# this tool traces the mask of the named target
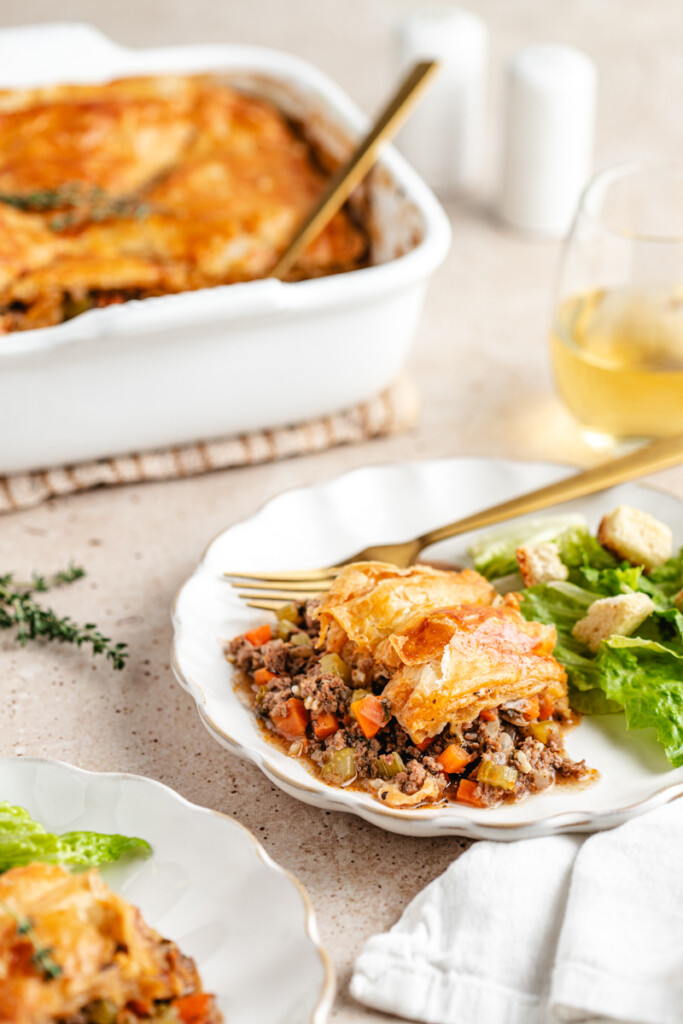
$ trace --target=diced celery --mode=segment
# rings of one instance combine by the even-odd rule
[[[276,630],[276,634],[278,638],[286,641],[290,638],[291,634],[295,632],[297,627],[295,623],[287,619],[279,619]]]
[[[357,773],[357,767],[354,751],[350,748],[342,748],[342,749],[332,752],[321,768],[321,775],[324,781],[339,784],[347,783],[353,780]]]
[[[63,308],[63,319],[66,321],[78,316],[92,308],[94,304],[92,299],[88,296],[77,298],[68,294],[65,298]]]
[[[380,778],[388,779],[392,778],[401,772],[406,772],[406,767],[400,755],[395,751],[388,755],[382,756],[375,761],[375,766],[377,774]]]
[[[486,760],[482,760],[477,773],[477,782],[500,788],[508,791],[514,789],[519,775],[518,771],[514,768],[503,765],[499,765],[493,762]]]
[[[290,637],[290,642],[296,646],[307,647],[312,647],[312,641],[309,635],[304,632],[298,632],[292,634]]]
[[[351,670],[345,661],[337,653],[327,653],[320,658],[319,665],[322,672],[328,674],[332,674],[337,676],[348,682],[351,676]]]
[[[545,721],[533,722],[529,723],[529,729],[534,738],[546,746],[551,736],[557,735],[557,723],[551,719]]]
[[[350,704],[354,703],[361,700],[365,697],[370,695],[371,691],[367,689],[355,689],[352,693]]]
[[[108,999],[98,999],[88,1004],[86,1009],[88,1020],[92,1024],[116,1024],[118,1012],[115,1004]]]
[[[294,603],[290,603],[279,606],[276,610],[276,616],[279,622],[287,621],[298,625],[300,622],[300,617],[298,608]]]

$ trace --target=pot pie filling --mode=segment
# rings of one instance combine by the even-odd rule
[[[548,788],[557,781],[587,779],[591,774],[583,762],[572,761],[564,752],[563,732],[575,722],[568,704],[566,672],[553,656],[557,635],[554,627],[527,620],[519,613],[519,595],[499,596],[489,582],[472,569],[451,573],[419,564],[404,570],[372,561],[345,567],[324,596],[279,609],[277,626],[263,625],[229,642],[225,654],[247,680],[252,707],[271,736],[277,738],[291,756],[307,757],[323,780],[334,785],[353,785],[372,792],[383,804],[400,808],[449,799],[476,807],[492,807]]]
[[[0,91],[0,333],[54,325],[99,306],[265,277],[323,190],[330,176],[300,131],[269,101],[240,92],[212,76],[155,76],[119,80],[102,85],[64,86]],[[310,278],[355,269],[368,263],[369,236],[344,207],[305,251],[289,279]]]

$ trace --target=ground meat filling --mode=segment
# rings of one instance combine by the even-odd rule
[[[344,714],[351,698],[352,691],[339,676],[329,673],[322,672],[318,666],[314,665],[303,678],[299,684],[299,694],[303,700],[305,708],[312,713],[323,712],[334,714]]]
[[[571,761],[564,752],[562,729],[570,714],[566,699],[549,707],[540,704],[547,717],[539,721],[539,702],[518,700],[481,714],[475,721],[446,730],[420,749],[390,713],[390,706],[381,696],[389,675],[367,655],[359,655],[346,643],[340,656],[318,648],[318,624],[315,618],[315,602],[288,606],[270,638],[261,629],[236,638],[227,645],[226,656],[250,682],[254,710],[266,727],[288,744],[289,753],[308,757],[325,781],[338,785],[357,785],[375,792],[384,800],[389,787],[398,806],[424,791],[432,801],[435,793],[474,806],[489,807],[546,789],[560,779],[581,779],[589,775],[584,762]],[[454,771],[448,757],[455,749],[460,762]]]

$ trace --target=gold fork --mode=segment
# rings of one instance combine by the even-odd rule
[[[308,570],[251,573],[247,572],[225,572],[226,576],[250,606],[272,611],[287,601],[307,599],[327,590],[344,566],[357,561],[383,561],[403,568],[410,567],[425,548],[440,541],[600,491],[643,475],[671,467],[683,460],[683,435],[654,442],[629,454],[606,462],[554,483],[491,507],[401,543],[370,546],[332,566]]]
[[[283,278],[294,265],[305,249],[324,228],[360,183],[379,157],[382,148],[398,131],[440,67],[436,61],[422,61],[413,66],[390,99],[367,133],[356,147],[347,162],[341,166],[331,178],[325,191],[319,201],[299,227],[270,273],[270,277]]]

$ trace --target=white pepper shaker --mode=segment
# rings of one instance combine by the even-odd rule
[[[398,40],[402,66],[423,59],[437,59],[441,66],[427,93],[413,112],[398,138],[398,147],[430,186],[444,192],[470,189],[479,184],[484,134],[488,49],[488,31],[484,21],[470,11],[456,7],[443,7],[411,13],[399,26]]]
[[[582,191],[592,171],[597,87],[597,72],[594,62],[585,53],[568,46],[547,44],[527,47],[515,53],[508,66],[506,85],[506,112],[499,212],[504,221],[521,230],[550,238],[561,238],[568,232]]]

